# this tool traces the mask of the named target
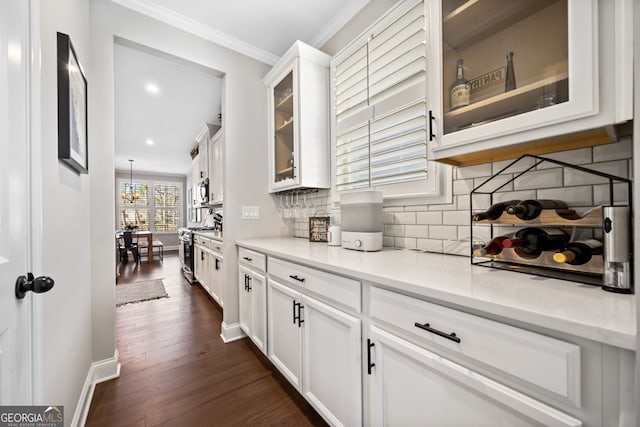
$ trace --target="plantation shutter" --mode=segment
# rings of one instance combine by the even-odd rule
[[[427,178],[426,111],[424,88],[426,76],[426,38],[424,2],[420,1],[396,19],[374,33],[366,42],[354,49],[334,66],[336,142],[335,165],[337,191],[423,180]]]

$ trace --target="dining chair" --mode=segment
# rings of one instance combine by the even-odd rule
[[[127,262],[128,260],[128,254],[129,250],[132,254],[136,265],[140,260],[137,242],[134,242],[133,233],[130,231],[124,231],[122,236],[123,240],[123,244],[120,245],[120,257],[122,261]]]

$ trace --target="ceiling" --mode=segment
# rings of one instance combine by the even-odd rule
[[[115,54],[115,170],[129,170],[129,159],[134,159],[134,173],[143,172],[187,175],[192,161],[188,154],[195,143],[195,137],[206,122],[215,123],[220,109],[220,78],[212,71],[178,58],[124,41],[116,41]],[[274,64],[297,39],[319,48],[370,0],[244,0],[240,2],[216,0],[110,0],[119,4],[200,36],[268,64]],[[157,85],[158,93],[150,93],[145,87],[150,83]],[[153,146],[146,143],[147,139],[153,140]]]

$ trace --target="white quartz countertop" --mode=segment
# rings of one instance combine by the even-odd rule
[[[636,321],[634,296],[607,292],[598,287],[560,280],[471,265],[470,258],[464,257],[386,248],[378,252],[359,252],[297,238],[263,238],[236,241],[239,246],[273,256],[342,275],[349,276],[420,296],[546,328],[635,351]]]
[[[194,231],[193,233],[204,237],[207,238],[221,242],[223,241],[222,234],[218,231]]]

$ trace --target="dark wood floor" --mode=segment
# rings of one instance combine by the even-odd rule
[[[200,286],[192,286],[182,277],[177,256],[167,254],[163,262],[136,265],[132,262],[121,265],[118,286],[126,286],[131,283],[150,279],[163,278],[169,298],[124,305],[116,308],[116,344],[122,366],[120,377],[96,386],[86,426],[160,426],[307,425],[326,425],[323,421],[246,338],[226,345],[220,337],[221,312]]]

